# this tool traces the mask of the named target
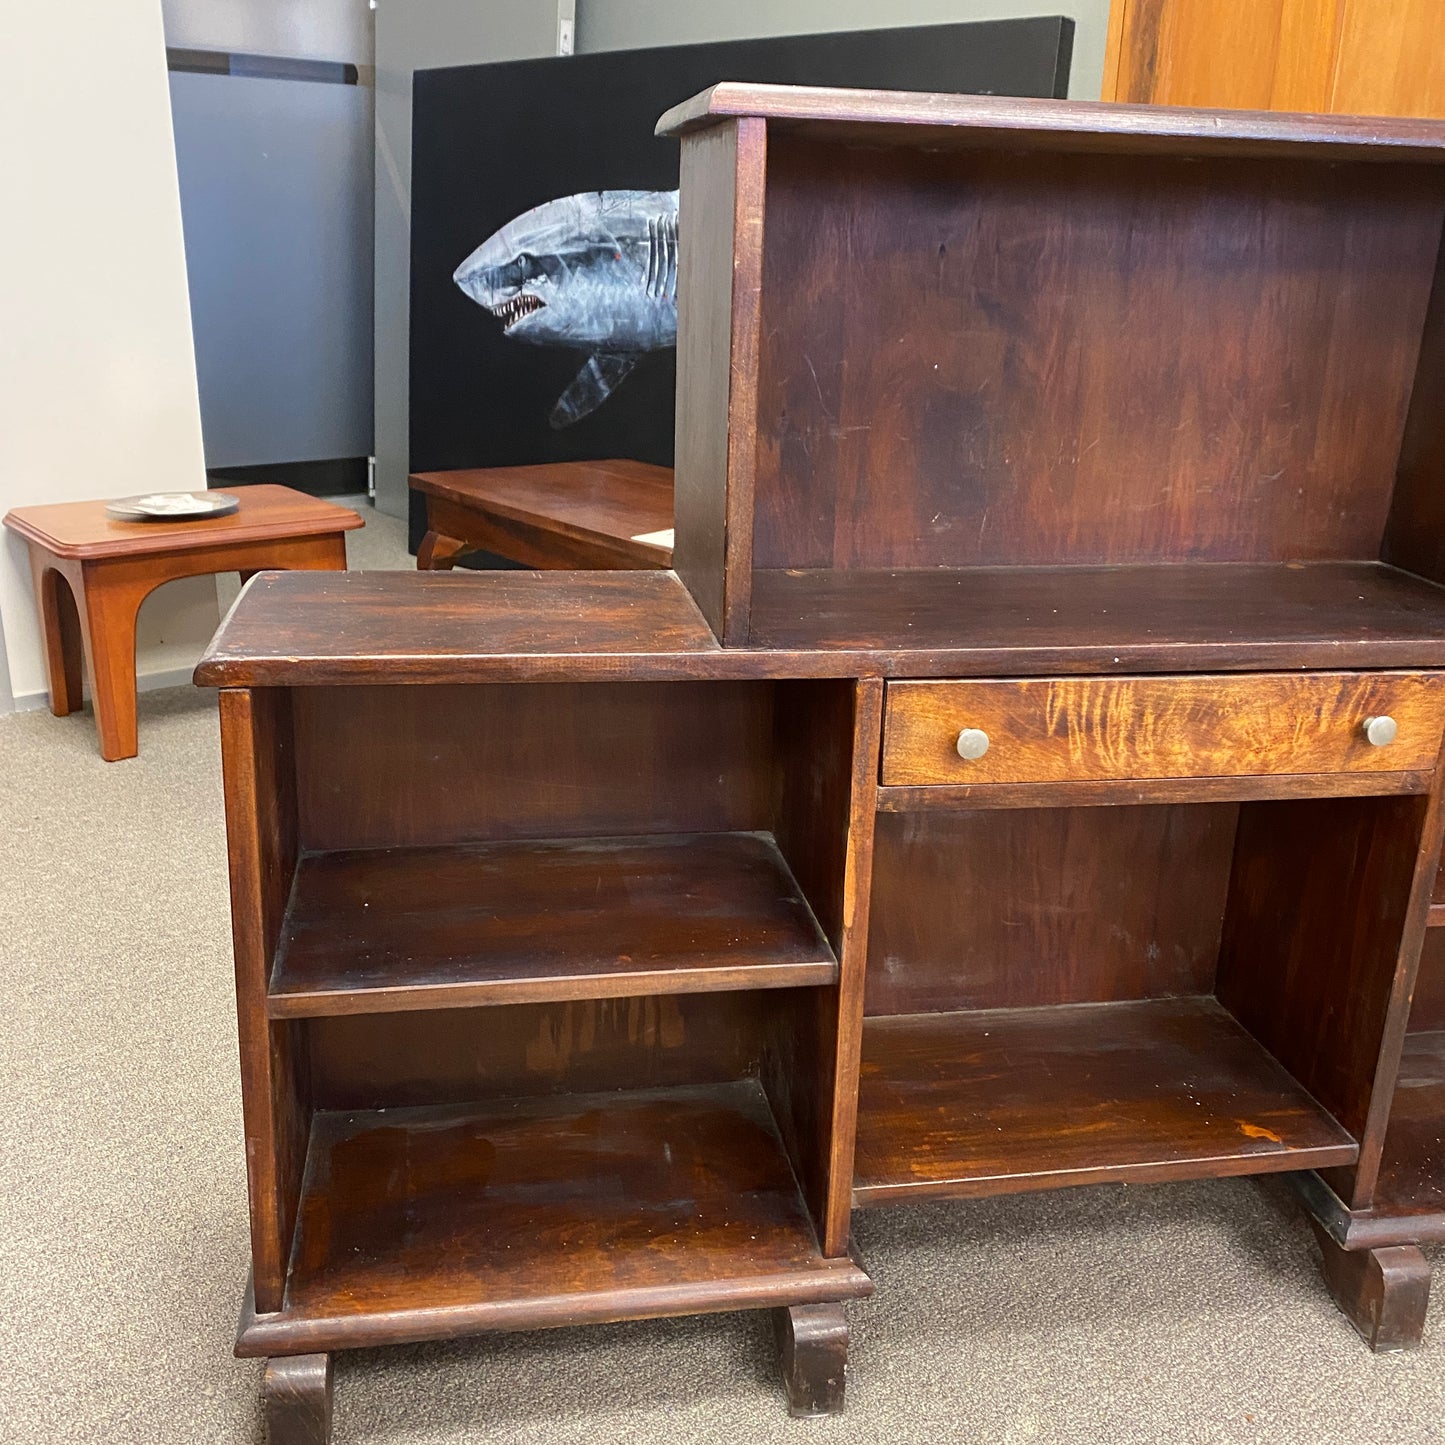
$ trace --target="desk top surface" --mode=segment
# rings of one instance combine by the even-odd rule
[[[242,542],[333,533],[364,526],[363,518],[349,508],[281,486],[266,484],[235,487],[240,509],[227,516],[187,521],[122,522],[107,517],[105,509],[110,499],[69,502],[15,508],[4,516],[4,525],[60,557],[86,559],[160,554]]]
[[[1445,666],[1445,589],[1376,562],[1307,565],[1190,564],[1134,567],[986,568],[855,574],[764,573],[755,597],[753,643],[721,648],[683,582],[668,571],[504,571],[480,573],[263,573],[246,586],[196,670],[199,684],[225,686],[367,685],[498,681],[875,676],[1037,676],[1058,673],[1145,673]]]

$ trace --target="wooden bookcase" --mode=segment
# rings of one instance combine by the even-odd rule
[[[1445,1214],[1437,1128],[1445,1102],[1445,957],[1432,947],[1406,1034],[1440,853],[1439,757],[1445,725],[1445,126],[722,85],[662,119],[683,145],[676,572],[263,575],[246,589],[197,673],[221,689],[255,1274],[237,1351],[268,1357],[267,1403],[280,1427],[324,1438],[332,1350],[477,1331],[764,1306],[776,1310],[789,1403],[802,1414],[841,1406],[847,1301],[871,1289],[848,1247],[851,1209],[920,1198],[1290,1171],[1319,1223],[1334,1294],[1378,1346],[1408,1342],[1430,1276],[1416,1245]]]

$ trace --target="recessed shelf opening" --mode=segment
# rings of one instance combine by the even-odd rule
[[[966,1196],[1106,1181],[1144,1181],[1346,1166],[1356,1161],[1370,1078],[1355,1057],[1379,1046],[1384,996],[1401,939],[1425,800],[1418,795],[988,810],[951,806],[879,813],[877,819],[855,1184],[858,1204],[887,1203],[921,1194]],[[1378,923],[1366,937],[1348,925],[1362,908]],[[1334,994],[1343,970],[1358,980],[1350,998]]]

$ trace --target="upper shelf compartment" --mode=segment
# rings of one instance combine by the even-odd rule
[[[789,578],[898,574],[900,591],[942,569],[1162,567],[1226,563],[1269,569],[1304,563],[1390,564],[1439,582],[1445,573],[1445,281],[1437,280],[1445,209],[1445,126],[1109,110],[1069,105],[723,87],[667,118],[683,136],[675,566],[726,645],[807,648],[823,638],[778,622],[791,608]],[[874,645],[915,649],[920,639],[902,627]]]
[[[533,840],[401,849],[366,849],[308,854],[301,859],[282,932],[268,1006],[272,1016],[288,1017],[832,983],[838,976],[837,961],[770,834],[722,833],[637,838]]]

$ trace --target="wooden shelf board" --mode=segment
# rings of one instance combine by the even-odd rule
[[[1303,564],[1182,564],[1102,567],[977,568],[891,572],[757,572],[753,578],[752,644],[722,649],[681,581],[673,572],[268,573],[244,589],[195,671],[198,684],[227,687],[359,685],[541,680],[896,676],[906,678],[1095,673],[1445,666],[1445,589],[1378,562]]]
[[[267,1003],[272,1017],[290,1017],[825,984],[838,979],[837,960],[770,834],[726,833],[620,838],[514,841],[452,846],[354,850],[303,855],[298,867]]]
[[[1427,927],[1440,927],[1445,926],[1445,902],[1431,901],[1427,916]]]
[[[1204,564],[931,569],[892,571],[760,571],[753,578],[752,637],[755,647],[854,649],[892,647],[928,651],[966,642],[969,649],[1052,653],[1062,649],[1099,649],[1174,656],[1187,667],[1186,655],[1203,648],[1256,647],[1263,663],[1275,651],[1301,659],[1292,665],[1341,666],[1342,648],[1365,643],[1376,666],[1392,665],[1380,649],[1399,644],[1429,645],[1433,655],[1445,655],[1445,589],[1379,563],[1318,562],[1305,564]]]
[[[865,1019],[854,1194],[857,1205],[883,1204],[925,1195],[978,1196],[1111,1181],[1147,1182],[1306,1169],[1353,1163],[1359,1146],[1213,998],[1192,997],[1058,1007],[881,1017]]]
[[[872,1285],[851,1258],[824,1258],[764,1094],[756,1080],[706,1086],[520,1100],[481,1106],[443,1106],[314,1116],[285,1301],[276,1314],[243,1313],[237,1354],[297,1353],[426,1339],[488,1329],[515,1329],[836,1300],[868,1294]]]

